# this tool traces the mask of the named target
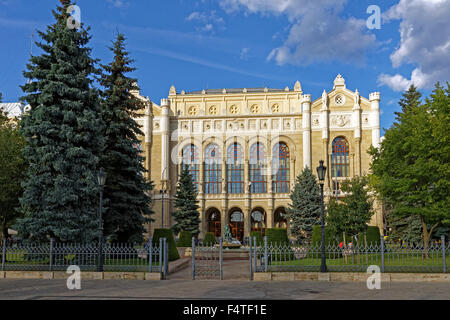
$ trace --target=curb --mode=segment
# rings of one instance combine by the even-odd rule
[[[270,272],[266,273],[254,273],[254,281],[313,281],[336,282],[366,282],[372,274],[364,273],[331,273],[285,272]],[[384,282],[450,282],[450,273],[443,274],[421,273],[380,273],[381,281]]]
[[[82,279],[87,280],[163,280],[162,274],[158,273],[132,272],[81,272]],[[0,272],[0,279],[35,280],[45,280],[66,279],[72,275],[63,271],[59,272],[55,272],[13,271],[6,271],[4,272]]]

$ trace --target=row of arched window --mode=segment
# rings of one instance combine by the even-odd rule
[[[222,157],[221,148],[216,144],[212,143],[206,147],[204,157],[204,192],[207,194],[220,194],[222,190]],[[241,194],[245,192],[244,187],[244,152],[242,146],[238,143],[234,143],[229,146],[227,150],[226,161],[227,189],[229,194]],[[273,156],[272,188],[274,193],[290,193],[290,150],[286,143],[277,143],[273,148],[272,152]],[[265,146],[262,143],[258,142],[251,146],[250,151],[249,163],[250,185],[250,192],[262,194],[268,192],[267,183],[267,155]],[[331,169],[332,177],[349,177],[350,170],[349,153],[349,145],[347,141],[344,137],[338,137],[333,141],[332,146]],[[193,144],[185,146],[182,151],[183,165],[187,167],[191,174],[197,190],[200,179],[200,156],[197,147]]]
[[[222,192],[222,157],[221,150],[218,145],[212,143],[206,147],[204,158],[204,190],[206,194],[218,194]],[[250,151],[249,167],[250,181],[250,192],[255,193],[267,193],[268,189],[266,148],[263,144],[258,142],[251,146]],[[229,146],[227,150],[226,164],[227,184],[228,193],[235,194],[240,194],[245,192],[244,187],[244,154],[242,146],[238,143],[234,143]],[[274,146],[273,151],[274,158],[273,165],[273,191],[277,193],[290,193],[290,155],[288,146],[284,143],[279,143]],[[193,181],[198,191],[198,186],[200,174],[200,159],[197,147],[193,144],[185,146],[182,151],[183,159],[183,166],[187,167],[192,175]]]

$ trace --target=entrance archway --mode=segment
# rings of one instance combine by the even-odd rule
[[[266,224],[266,214],[264,210],[260,208],[256,208],[258,209],[253,210],[251,216],[251,229],[252,231],[261,232],[263,236],[265,236]]]
[[[243,242],[244,236],[244,215],[241,209],[235,208],[230,211],[229,218],[230,231],[231,231],[233,237],[241,242]]]
[[[276,228],[288,229],[288,225],[286,217],[286,211],[284,207],[280,207],[275,211],[274,218],[274,223]]]
[[[213,233],[217,239],[218,238],[221,237],[221,232],[222,234],[221,227],[221,215],[220,211],[215,208],[211,208],[213,209],[208,210],[207,215],[208,221],[207,219],[208,225],[208,232]]]

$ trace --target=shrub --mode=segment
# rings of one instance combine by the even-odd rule
[[[188,231],[182,231],[181,230],[179,239],[177,243],[177,247],[191,247],[192,245],[192,233]]]
[[[330,228],[325,227],[325,243],[327,246],[330,245],[337,245],[342,241],[343,237],[342,235],[336,235],[332,232]],[[321,244],[321,237],[322,235],[321,226],[319,225],[313,227],[312,241],[312,245],[316,246],[320,246]]]
[[[375,226],[369,226],[367,229],[366,233],[367,241],[367,245],[380,245],[380,237],[381,237],[379,228]],[[364,234],[361,234],[359,238],[360,242],[360,245],[364,246],[365,245],[364,238]]]
[[[289,245],[289,240],[286,229],[278,228],[272,228],[266,230],[266,235],[268,240],[268,244],[284,244]]]
[[[257,231],[255,231],[251,232],[251,234],[252,242],[255,237],[256,237],[256,246],[260,246],[264,245],[264,242],[263,237],[261,232]],[[253,247],[255,245],[253,241],[252,243]]]
[[[214,233],[210,232],[209,232],[207,233],[206,233],[204,238],[203,240],[203,244],[209,246],[215,245],[216,243],[216,239]]]
[[[180,259],[173,234],[171,229],[156,229],[154,230],[153,241],[153,245],[155,246],[159,246],[160,238],[166,238],[168,243],[169,251],[169,261],[174,261]]]

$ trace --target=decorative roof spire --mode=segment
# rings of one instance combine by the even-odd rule
[[[299,92],[303,91],[302,90],[301,83],[298,81],[297,81],[294,86],[294,91]]]
[[[345,80],[342,76],[343,75],[339,74],[338,75],[334,81],[334,89],[338,88],[339,87],[344,88],[346,87]]]

